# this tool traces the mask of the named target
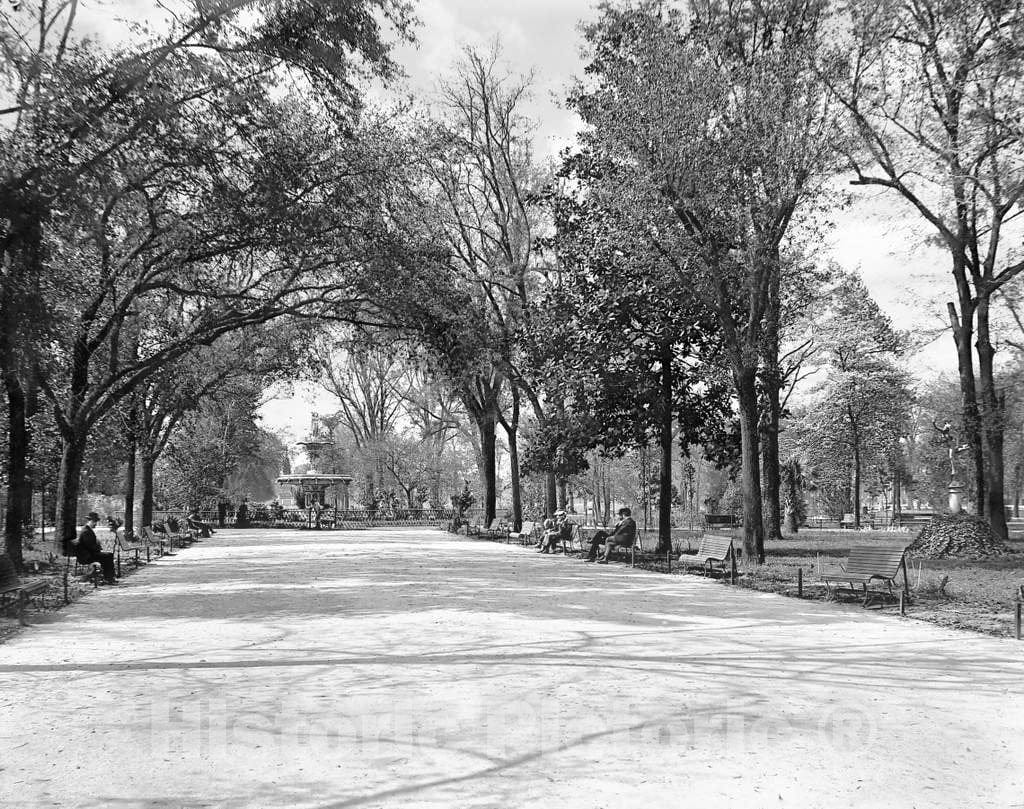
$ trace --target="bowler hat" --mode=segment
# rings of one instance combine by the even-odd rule
[[[92,521],[99,522],[100,518],[99,514],[94,511],[90,511],[86,516],[86,521]]]

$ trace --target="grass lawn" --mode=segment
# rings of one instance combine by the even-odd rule
[[[934,560],[908,557],[911,600],[907,610],[908,617],[952,627],[977,631],[997,636],[1012,637],[1014,632],[1014,598],[1018,587],[1024,583],[1024,536],[1011,536],[1011,553],[999,559],[979,561],[957,560]],[[820,584],[820,570],[837,569],[847,556],[851,546],[866,544],[909,544],[917,534],[871,531],[801,530],[796,536],[779,541],[767,542],[767,563],[752,571],[742,570],[740,585],[759,590],[796,596],[798,569],[803,569],[804,597],[822,600],[827,598],[825,587]],[[732,536],[740,537],[739,531],[731,531]]]

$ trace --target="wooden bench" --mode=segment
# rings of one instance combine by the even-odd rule
[[[528,542],[533,540],[536,529],[536,524],[532,521],[524,521],[520,531],[516,532],[510,530],[506,537],[506,542],[514,540],[522,544],[528,544]]]
[[[831,596],[843,590],[858,596],[863,595],[863,606],[867,607],[873,597],[883,597],[887,596],[895,601],[899,600],[893,590],[896,578],[902,569],[903,575],[903,597],[909,597],[909,588],[905,558],[905,546],[860,546],[851,548],[844,569],[836,572],[822,573],[822,580]],[[869,589],[874,584],[881,584],[887,587],[885,591]]]
[[[143,564],[141,557],[144,552],[146,564],[151,561],[150,545],[143,535],[128,537],[122,528],[115,533],[115,551],[118,576],[121,575],[122,557],[132,556],[132,559],[125,559],[126,563],[130,561],[137,567]]]
[[[66,548],[58,552],[63,558],[62,580],[64,603],[70,604],[69,585],[71,577],[81,575],[81,569],[87,569],[83,578],[93,584],[94,589],[98,587],[101,571],[101,565],[97,562],[83,563],[79,562],[73,546],[69,544]],[[51,557],[51,562],[56,562],[57,556]]]
[[[741,525],[741,520],[733,514],[704,514],[704,523],[707,528],[722,527],[737,527]]]
[[[583,544],[579,525],[568,521],[565,525],[569,530],[562,530],[556,542],[560,544],[563,554],[568,554],[577,550],[576,545],[581,553],[583,550]]]
[[[500,518],[494,518],[488,527],[482,529],[482,533],[488,538],[493,539],[502,539],[508,536],[509,529]]]
[[[505,521],[498,519],[494,519],[487,531],[488,538],[501,539],[507,538],[510,532],[510,527]]]
[[[163,525],[170,545],[173,548],[177,542],[177,547],[183,548],[192,543],[196,540],[192,532],[188,530],[182,531],[180,524],[177,530],[172,531],[171,525],[166,520]]]
[[[704,575],[710,575],[714,570],[716,565],[720,566],[723,573],[731,572],[731,566],[735,561],[736,554],[732,537],[710,534],[704,534],[700,540],[697,551],[680,553],[679,560],[685,569],[700,569]]]
[[[40,596],[48,587],[48,582],[43,581],[28,583],[22,582],[10,557],[5,554],[0,554],[0,606],[6,607],[9,600],[16,605],[19,623],[24,626],[28,625],[25,615],[25,609],[29,600],[34,597]]]
[[[168,547],[169,541],[166,534],[158,533],[150,526],[142,526],[141,533],[144,542],[148,545],[157,548],[159,555],[169,554]]]

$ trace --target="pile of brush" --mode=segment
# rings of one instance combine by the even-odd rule
[[[909,547],[909,551],[916,556],[933,559],[953,558],[964,559],[980,559],[998,557],[1008,553],[1008,548],[994,537],[988,521],[978,516],[962,513],[958,515],[938,515],[928,524],[923,527],[918,537]]]

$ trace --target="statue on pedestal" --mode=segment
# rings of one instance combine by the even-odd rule
[[[949,497],[949,509],[952,515],[958,515],[962,509],[962,496],[964,487],[957,477],[957,456],[971,448],[969,444],[959,444],[951,422],[946,421],[941,428],[933,420],[933,425],[937,433],[942,436],[940,440],[947,449],[950,466]]]

